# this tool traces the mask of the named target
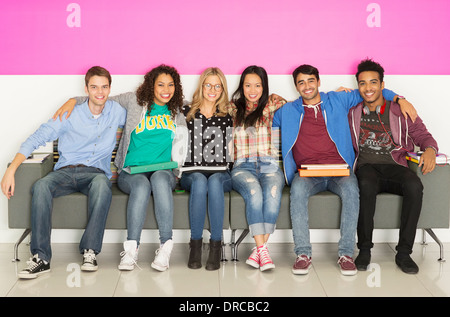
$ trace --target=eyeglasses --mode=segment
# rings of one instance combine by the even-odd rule
[[[210,90],[214,88],[215,91],[221,91],[222,89],[222,85],[218,84],[214,85],[207,83],[203,85],[206,89]]]

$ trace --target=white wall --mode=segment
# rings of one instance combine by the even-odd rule
[[[51,117],[56,109],[72,96],[84,95],[84,76],[74,75],[57,75],[22,76],[0,76],[0,133],[2,141],[0,156],[0,175],[2,176],[9,161],[13,158],[21,143],[43,123]],[[448,130],[448,120],[450,112],[450,102],[448,95],[450,84],[450,75],[440,76],[426,76],[386,75],[385,80],[385,87],[405,96],[416,108],[420,116],[438,142],[441,151],[450,155],[450,140]],[[269,75],[271,92],[279,94],[288,100],[292,100],[298,97],[290,75]],[[19,237],[22,231],[8,229],[7,200],[4,195],[0,195],[0,243],[8,243],[15,242]],[[113,75],[112,90],[112,95],[135,90],[144,78],[140,75]],[[334,90],[340,86],[356,88],[355,76],[347,75],[321,75],[321,91],[327,91]],[[80,230],[54,230],[52,237],[52,242],[78,242],[81,235]],[[312,242],[337,242],[339,234],[337,230],[313,230],[311,237]],[[190,100],[197,83],[198,75],[182,75],[185,98]],[[375,242],[395,242],[397,238],[397,230],[376,230],[374,236]],[[122,242],[126,236],[124,231],[106,231],[104,242]],[[281,230],[274,235],[272,241],[292,241],[291,233],[285,230]],[[156,231],[144,231],[141,242],[158,242],[158,237]],[[239,75],[227,75],[230,94],[232,94],[237,86],[239,79]],[[450,242],[450,230],[440,229],[435,231],[443,242]],[[175,241],[188,241],[188,231],[175,231],[174,236]],[[229,231],[224,233],[226,241],[230,235]],[[422,238],[420,233],[416,239]]]

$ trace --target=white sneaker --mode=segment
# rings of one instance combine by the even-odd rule
[[[97,264],[95,252],[91,249],[87,250],[84,250],[83,258],[83,262],[81,268],[82,271],[97,271],[98,267],[98,264]]]
[[[138,256],[138,252],[137,241],[135,240],[128,240],[123,243],[124,251],[121,252],[120,255],[122,257],[119,265],[118,264],[118,269],[121,270],[125,270],[130,271],[134,269],[135,265],[139,267],[137,264]]]
[[[151,265],[151,267],[159,271],[164,271],[168,269],[169,267],[169,261],[173,246],[173,242],[170,238],[170,240],[168,240],[155,252],[156,254],[155,258]]]

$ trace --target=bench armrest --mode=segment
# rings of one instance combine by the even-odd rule
[[[50,153],[41,163],[22,163],[17,170],[15,174],[15,192],[13,197],[8,200],[8,222],[9,228],[30,228],[31,202],[31,189],[34,183],[39,179],[43,177],[53,170],[53,157]]]
[[[450,165],[436,165],[435,169],[433,172],[423,175],[417,163],[408,162],[409,166],[418,176],[421,180],[424,187],[423,194],[423,200],[421,216],[419,222],[421,228],[449,228],[450,199]],[[439,222],[439,226],[435,225]]]

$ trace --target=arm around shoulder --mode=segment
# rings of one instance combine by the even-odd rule
[[[59,116],[60,121],[62,121],[64,112],[65,113],[67,113],[66,118],[67,119],[68,119],[75,106],[77,103],[77,99],[71,98],[58,109],[53,116],[53,120],[56,120]]]

